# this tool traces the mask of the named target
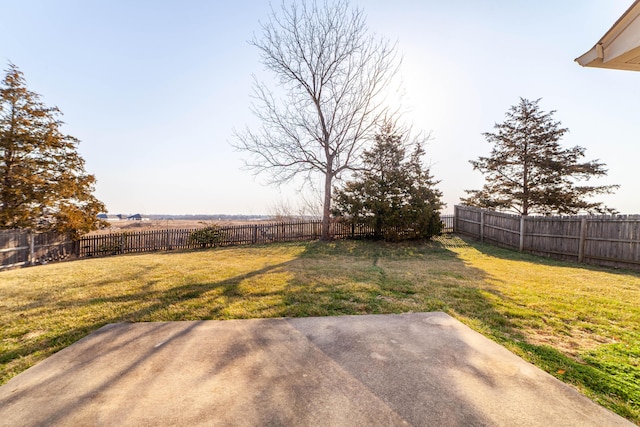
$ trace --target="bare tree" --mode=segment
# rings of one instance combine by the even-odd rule
[[[293,202],[287,199],[276,201],[268,208],[269,215],[278,221],[313,219],[318,219],[322,217],[322,196],[318,193],[314,191],[312,192],[300,192],[297,199]]]
[[[262,25],[261,38],[254,37],[250,43],[260,50],[262,63],[273,74],[282,97],[278,97],[270,87],[254,78],[254,100],[252,111],[263,123],[259,130],[246,129],[236,133],[235,147],[251,154],[245,164],[256,173],[268,173],[272,184],[282,184],[300,176],[311,181],[320,174],[323,178],[324,192],[322,238],[328,240],[333,180],[346,171],[357,168],[363,146],[371,137],[377,125],[389,112],[384,103],[391,81],[399,66],[396,45],[368,33],[362,10],[350,7],[347,0],[337,0],[332,3],[325,1],[286,5],[283,3],[279,14],[272,9],[269,21]]]

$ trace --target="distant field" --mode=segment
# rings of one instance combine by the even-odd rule
[[[89,235],[94,235],[136,231],[174,229],[180,229],[201,228],[212,224],[216,224],[220,226],[242,225],[247,223],[254,224],[258,221],[224,220],[210,221],[169,219],[167,220],[128,220],[108,221],[110,227],[89,233]],[[265,221],[269,223],[274,221]]]
[[[125,322],[315,316],[436,311],[448,313],[527,360],[573,386],[597,402],[638,424],[640,418],[640,274],[559,262],[450,237],[440,237],[436,242],[392,244],[352,241],[291,243],[111,257],[46,265],[0,273],[0,383],[110,322]]]

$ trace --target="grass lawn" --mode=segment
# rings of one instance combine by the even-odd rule
[[[636,423],[640,423],[640,273],[581,266],[530,256],[452,237],[443,237],[428,243],[391,244],[353,241],[294,243],[185,252],[134,255],[60,263],[0,273],[0,384],[107,323],[126,322],[271,317],[326,316],[330,315],[444,311],[579,390],[597,402]]]

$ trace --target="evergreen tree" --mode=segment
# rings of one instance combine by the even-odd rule
[[[409,144],[407,133],[398,130],[388,121],[381,128],[374,138],[374,145],[363,153],[363,169],[355,173],[352,181],[346,182],[342,188],[335,191],[335,214],[347,218],[355,223],[363,223],[373,227],[375,237],[390,240],[398,240],[404,237],[417,238],[429,238],[441,232],[441,223],[439,211],[443,206],[441,202],[441,192],[435,188],[436,184],[428,169],[423,167],[421,158],[424,154],[423,143],[416,140]],[[410,148],[414,149],[409,153]]]
[[[486,183],[481,190],[466,190],[470,197],[462,199],[462,203],[479,207],[514,211],[522,215],[535,214],[576,214],[581,212],[594,213],[615,213],[615,210],[589,199],[594,195],[611,193],[618,185],[578,185],[583,181],[588,181],[594,177],[606,176],[607,172],[604,164],[597,161],[580,162],[585,155],[585,148],[577,146],[568,149],[561,147],[560,140],[569,129],[561,127],[561,122],[553,120],[554,111],[548,112],[541,111],[538,105],[539,100],[531,101],[521,98],[519,104],[510,108],[503,123],[495,124],[496,133],[483,133],[486,140],[493,145],[490,156],[470,161],[474,169],[484,174]]]
[[[40,100],[40,96],[28,90],[22,72],[10,63],[0,87],[0,229],[23,228],[38,230],[57,230],[63,232],[70,231],[79,234],[95,229],[101,222],[97,218],[97,213],[105,211],[105,206],[93,196],[95,177],[85,173],[84,161],[76,151],[79,141],[72,136],[63,134],[60,128],[62,123],[58,118],[62,113],[55,107],[46,107]]]

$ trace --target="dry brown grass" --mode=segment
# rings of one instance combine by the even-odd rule
[[[214,224],[222,227],[227,226],[250,224],[254,224],[258,221],[226,220],[207,221],[199,220],[191,220],[168,219],[164,220],[129,220],[109,221],[109,227],[89,233],[89,235],[98,235],[114,233],[154,230],[203,228],[209,225]],[[268,223],[273,221],[264,221]]]

